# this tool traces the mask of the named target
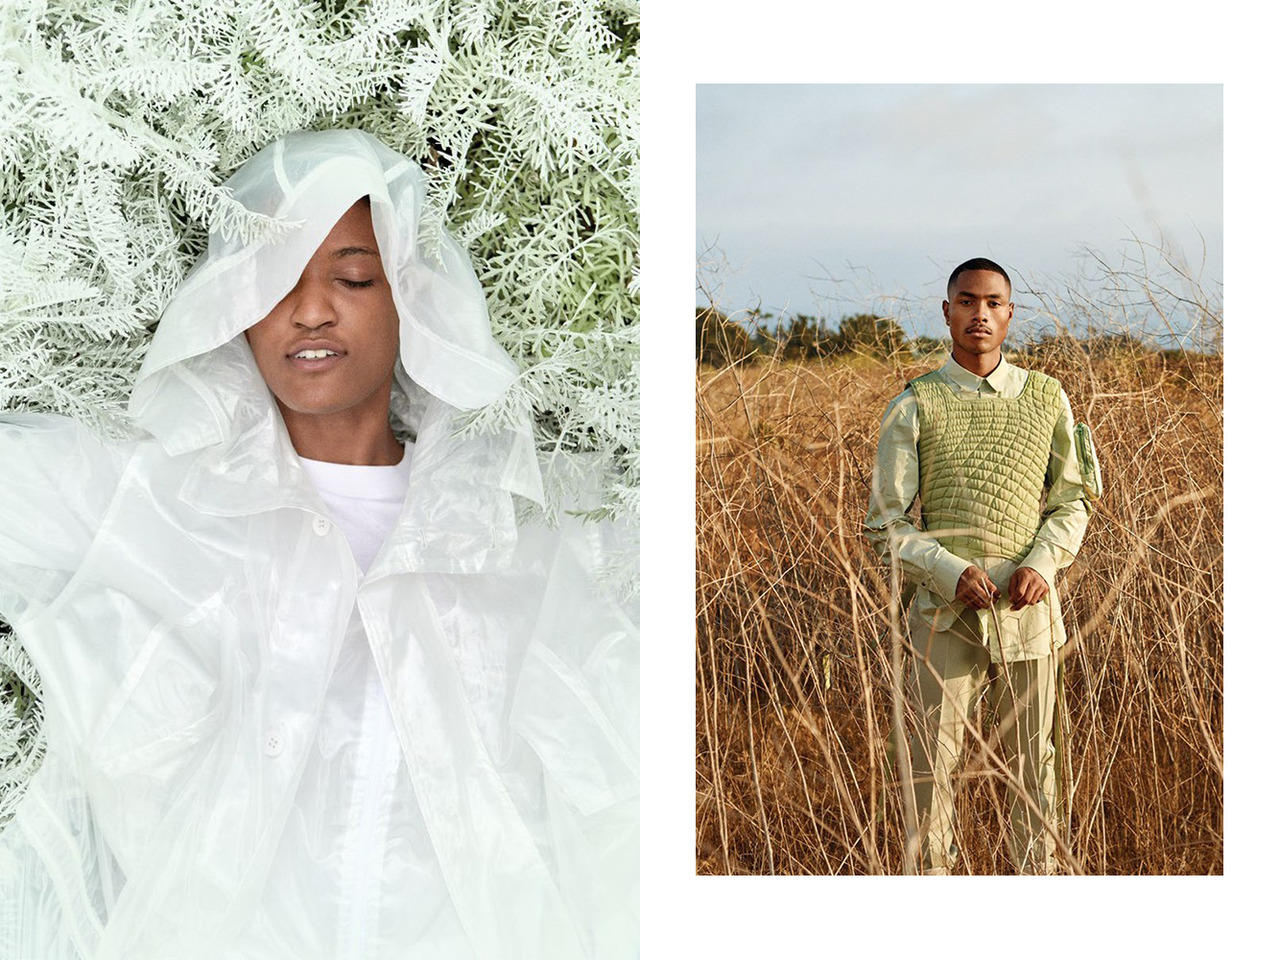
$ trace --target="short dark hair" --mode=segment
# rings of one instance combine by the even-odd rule
[[[947,286],[947,297],[950,298],[958,278],[962,273],[972,271],[988,271],[997,273],[1004,278],[1010,289],[1010,297],[1012,293],[1012,286],[1011,281],[1006,271],[1000,265],[989,259],[980,257],[967,260],[955,268],[950,275]]]

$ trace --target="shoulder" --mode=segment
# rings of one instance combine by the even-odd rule
[[[137,445],[135,440],[120,441],[101,436],[90,428],[68,417],[50,414],[3,411],[0,415],[0,462],[5,464],[6,483],[0,490],[0,508],[7,513],[15,509],[59,509],[94,513],[110,499]],[[19,498],[16,503],[10,500],[15,493]]]
[[[1060,381],[1049,375],[1039,371],[1027,370],[1027,383],[1024,392],[1030,392],[1042,408],[1056,415],[1056,431],[1065,428],[1069,430],[1073,423],[1071,406],[1067,394]]]
[[[1029,383],[1034,383],[1046,387],[1050,387],[1056,390],[1061,390],[1061,385],[1060,381],[1050,375],[1038,370],[1027,369],[1025,372]]]
[[[913,403],[918,395],[935,387],[948,387],[949,382],[941,369],[936,369],[909,379],[905,384],[903,391],[894,398],[890,405],[890,410],[903,403]]]
[[[907,382],[905,392],[910,394],[914,397],[926,401],[933,398],[954,393],[955,387],[943,369],[938,369],[916,377]]]
[[[927,388],[934,384],[945,385],[947,381],[945,376],[941,370],[934,370],[909,380],[906,385],[906,393],[921,388]]]
[[[1059,380],[1041,371],[1029,369],[1023,369],[1026,376],[1026,385],[1025,389],[1044,401],[1056,404],[1066,402],[1066,393]]]
[[[4,483],[0,485],[0,580],[23,596],[23,602],[38,600],[48,591],[51,581],[31,578],[30,570],[74,570],[93,540],[117,492],[135,444],[111,442],[68,417],[6,411],[0,413],[0,463],[4,464]],[[10,613],[20,609],[8,598]]]
[[[905,420],[909,420],[914,428],[922,417],[929,417],[954,394],[955,388],[942,370],[935,370],[907,381],[905,390],[894,402],[899,405],[895,411],[891,405],[890,413],[896,413]]]
[[[59,485],[79,485],[116,480],[133,451],[137,441],[116,441],[102,437],[86,426],[70,418],[54,414],[0,411],[0,452],[8,473],[17,468],[27,475],[44,475]]]
[[[918,401],[912,385],[916,382],[914,380],[907,383],[905,388],[890,401],[882,418],[881,424],[883,428],[891,424],[906,422],[913,420],[917,413]]]
[[[56,435],[66,435],[82,432],[90,432],[77,421],[69,417],[49,413],[3,410],[0,414],[0,436],[9,439],[46,437]]]

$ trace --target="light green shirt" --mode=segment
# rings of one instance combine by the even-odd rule
[[[908,387],[892,401],[882,421],[865,532],[885,562],[889,563],[894,539],[904,579],[919,585],[914,606],[919,615],[938,616],[937,629],[946,629],[963,606],[953,604],[960,575],[972,563],[946,550],[937,540],[921,530],[906,516],[919,492],[918,440],[919,418],[915,395]],[[1082,480],[1073,434],[1073,421],[1069,403],[1064,393],[1062,413],[1054,427],[1046,479],[1047,495],[1041,522],[1030,552],[1019,566],[1033,568],[1051,587],[1051,597],[1042,602],[1053,610],[1053,646],[1060,645],[1064,638],[1054,584],[1056,573],[1071,563],[1081,544],[1090,511]],[[989,397],[1018,397],[1027,381],[1028,372],[1002,358],[997,368],[984,378],[969,372],[950,357],[939,371],[961,400],[980,402]],[[973,561],[983,568],[1007,597],[1009,577],[1016,567],[1004,558],[978,558]],[[1048,654],[1047,642],[1029,642],[1005,651],[1011,660]]]

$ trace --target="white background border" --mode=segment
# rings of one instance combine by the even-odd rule
[[[1276,193],[1277,61],[1270,28],[1221,4],[1183,7],[1115,2],[1043,6],[1021,3],[876,5],[798,0],[769,5],[725,0],[644,0],[642,9],[643,519],[642,531],[643,757],[643,958],[763,958],[931,949],[956,957],[1025,952],[1036,957],[1197,956],[1266,951],[1276,885],[1267,844],[1280,796],[1270,706],[1280,701],[1271,670],[1280,636],[1274,615],[1266,615],[1276,553],[1266,526],[1278,477],[1260,450],[1277,448],[1265,425],[1272,417],[1276,320]],[[694,875],[694,445],[693,362],[695,82],[953,82],[1192,82],[1225,84],[1225,247],[1227,394],[1227,837],[1225,878],[701,878]]]

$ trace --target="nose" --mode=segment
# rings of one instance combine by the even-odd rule
[[[288,296],[291,308],[290,319],[295,326],[310,330],[317,330],[336,322],[337,316],[332,302],[322,284],[309,281],[304,275]]]

